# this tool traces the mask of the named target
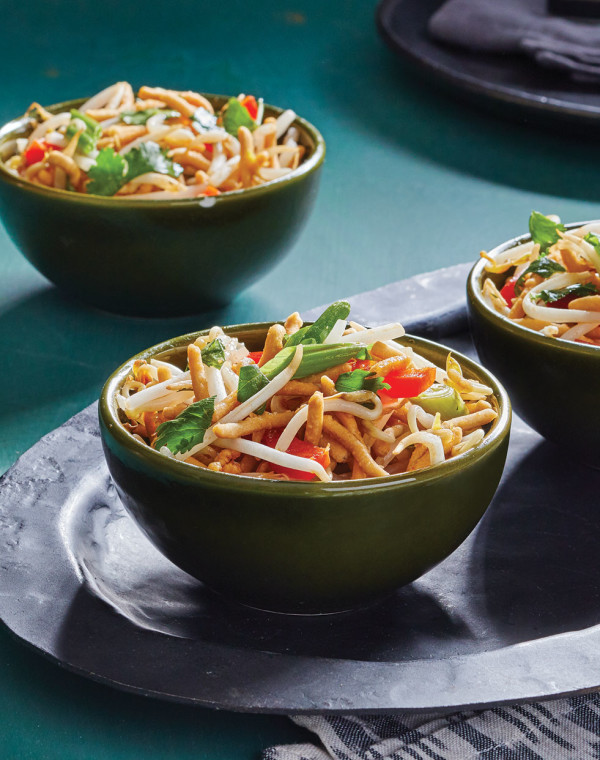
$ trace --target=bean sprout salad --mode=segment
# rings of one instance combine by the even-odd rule
[[[529,224],[531,240],[491,257],[485,251],[481,254],[486,260],[485,270],[491,275],[483,281],[483,295],[488,304],[499,313],[524,327],[537,331],[549,337],[577,342],[600,347],[600,222],[594,222],[568,231],[558,217],[532,212]],[[495,281],[494,275],[502,276]]]
[[[187,346],[187,366],[177,365],[175,355],[135,361],[116,398],[122,425],[138,441],[164,455],[212,471],[265,479],[333,481],[380,477],[423,469],[457,456],[482,443],[488,427],[498,415],[492,388],[465,376],[459,363],[449,353],[445,370],[434,365],[409,347],[396,342],[405,332],[398,322],[370,329],[348,320],[351,305],[343,300],[330,305],[314,323],[304,325],[298,313],[291,314],[284,323],[270,326],[261,351],[253,351],[217,326]]]
[[[144,86],[135,94],[129,82],[119,82],[94,95],[78,108],[53,114],[37,103],[31,104],[25,115],[32,126],[29,136],[12,140],[4,146],[2,158],[7,170],[38,185],[94,195],[152,200],[208,196],[257,186],[284,177],[298,167],[305,153],[292,109],[276,117],[265,116],[263,100],[243,94],[231,98],[216,112],[211,102],[200,93]]]

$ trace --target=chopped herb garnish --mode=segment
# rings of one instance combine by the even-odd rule
[[[304,347],[303,358],[294,376],[295,379],[300,379],[319,372],[323,372],[330,368],[346,362],[364,352],[365,347],[356,344],[346,343],[345,344],[309,345]],[[263,365],[262,371],[270,380],[281,372],[290,362],[295,353],[296,347],[285,347],[272,359]]]
[[[553,221],[539,212],[533,211],[529,220],[529,228],[531,236],[533,242],[540,245],[540,253],[545,254],[549,247],[558,241],[560,237],[558,233],[560,231],[564,232],[566,229],[564,225]]]
[[[293,346],[300,344],[306,345],[311,344],[322,344],[329,334],[335,325],[337,321],[341,319],[346,320],[350,312],[350,304],[346,301],[337,301],[330,305],[318,318],[312,325],[307,325],[284,339],[286,347]]]
[[[117,154],[111,147],[104,148],[100,151],[96,160],[96,164],[89,169],[88,175],[92,181],[87,186],[87,193],[106,196],[112,196],[124,185],[132,179],[148,172],[155,172],[175,177],[179,176],[184,169],[166,156],[166,151],[161,149],[157,142],[147,141],[132,149],[124,156]]]
[[[600,241],[596,235],[590,232],[584,236],[584,240],[592,245],[595,249],[597,253],[600,253]]]
[[[204,436],[211,423],[214,411],[215,395],[190,405],[174,419],[165,422],[158,426],[155,447],[159,451],[164,445],[174,454],[181,454],[185,453],[204,440]]]
[[[380,390],[390,389],[390,385],[384,381],[382,377],[375,375],[369,370],[356,369],[352,371],[341,374],[335,383],[335,387],[338,392],[351,392],[363,390],[376,392]]]
[[[96,164],[89,169],[88,174],[91,181],[87,184],[87,192],[92,194],[104,196],[111,196],[115,194],[124,183],[124,175],[126,168],[126,163],[125,158],[117,153],[110,147],[106,147],[100,151],[96,160]]]
[[[595,285],[588,283],[582,284],[576,283],[560,289],[548,290],[544,290],[537,294],[537,298],[547,303],[553,303],[569,296],[577,298],[592,295],[600,294],[600,292]]]
[[[158,114],[163,115],[165,120],[167,119],[176,118],[180,116],[179,112],[172,110],[168,110],[156,108],[149,108],[138,111],[129,111],[121,113],[121,121],[129,125],[145,125],[149,118]]]
[[[156,143],[152,141],[147,141],[142,143],[137,147],[130,150],[126,153],[127,169],[125,177],[125,183],[139,176],[148,172],[155,172],[173,177],[179,176],[183,171],[183,167],[175,163],[166,155],[167,151],[163,149]]]
[[[81,124],[84,124],[84,130],[78,140],[77,147],[80,152],[87,155],[96,148],[97,142],[102,132],[102,129],[99,123],[90,117],[75,109],[71,109],[71,114],[72,120],[67,127],[65,134],[66,139],[69,140],[81,129]]]
[[[553,260],[543,256],[533,261],[518,279],[515,285],[515,293],[518,297],[522,291],[526,279],[529,274],[535,274],[545,279],[549,278],[553,274],[566,271],[564,267]]]
[[[237,137],[239,126],[245,126],[251,131],[257,128],[257,123],[252,118],[245,106],[241,104],[237,98],[231,97],[222,113],[222,119],[225,130],[230,134]]]
[[[223,344],[220,339],[216,338],[204,348],[201,351],[203,363],[208,366],[214,367],[218,369],[222,366],[225,360],[225,352]]]

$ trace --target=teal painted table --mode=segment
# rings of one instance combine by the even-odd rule
[[[213,324],[275,318],[425,271],[475,258],[479,251],[523,230],[532,207],[574,221],[598,216],[598,185],[594,143],[546,133],[479,113],[418,80],[385,49],[375,33],[373,3],[366,0],[297,0],[290,4],[223,0],[217,4],[188,0],[172,3],[90,0],[17,3],[1,2],[4,19],[1,121],[21,113],[33,99],[48,103],[91,93],[117,80],[229,93],[253,91],[273,103],[292,107],[320,127],[327,141],[328,153],[317,208],[299,242],[271,272],[223,311],[177,320],[139,320],[114,317],[66,300],[25,262],[4,233],[0,230],[0,348],[4,360],[0,374],[0,472],[6,470],[27,447],[96,398],[105,376],[132,353],[170,336]],[[139,760],[249,760],[270,744],[306,740],[308,735],[282,717],[235,715],[162,703],[114,691],[63,671],[17,643],[0,631],[0,756],[12,760]]]

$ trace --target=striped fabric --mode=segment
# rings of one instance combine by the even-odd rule
[[[274,747],[264,751],[263,760],[577,760],[600,759],[600,694],[595,693],[548,702],[499,707],[475,712],[465,712],[442,717],[414,715],[347,716],[296,716],[292,719],[298,724],[316,733],[322,743],[321,748],[309,744]]]

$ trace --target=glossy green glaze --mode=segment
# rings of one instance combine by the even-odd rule
[[[480,359],[506,386],[516,411],[529,425],[545,437],[592,466],[600,467],[598,444],[600,440],[600,407],[598,400],[597,380],[600,375],[600,348],[551,338],[517,324],[490,308],[482,298],[482,284],[487,275],[484,268],[486,262],[481,260],[471,270],[467,285],[467,296],[472,334]],[[491,257],[531,238],[523,235],[499,246],[490,252]],[[570,228],[580,227],[582,223],[566,225]]]
[[[144,316],[170,316],[197,313],[225,304],[273,265],[295,241],[309,215],[316,198],[326,144],[317,129],[299,117],[295,122],[307,151],[305,161],[291,175],[255,188],[231,192],[215,197],[157,201],[116,199],[57,190],[30,183],[9,172],[0,161],[0,215],[11,238],[30,262],[60,288],[88,304],[116,313]],[[0,128],[0,154],[5,143],[27,133],[25,119],[17,119]],[[50,106],[51,111],[57,112],[82,105],[82,99]],[[225,103],[225,96],[208,96],[217,107]],[[265,115],[278,115],[282,110],[266,105]]]
[[[450,554],[476,526],[494,494],[503,469],[508,442],[511,413],[506,393],[493,377],[465,357],[455,354],[468,373],[493,387],[501,412],[481,446],[430,470],[351,483],[287,482],[254,480],[246,477],[211,472],[167,458],[133,439],[119,423],[114,397],[135,360],[158,355],[176,362],[183,359],[186,345],[201,333],[195,333],[160,344],[131,359],[109,378],[101,395],[99,412],[102,437],[109,469],[125,506],[156,546],[175,564],[230,598],[262,609],[299,613],[323,613],[350,609],[369,603],[422,575]],[[254,350],[262,346],[268,323],[224,328]],[[438,364],[444,364],[448,349],[421,339],[407,337],[401,340]]]

